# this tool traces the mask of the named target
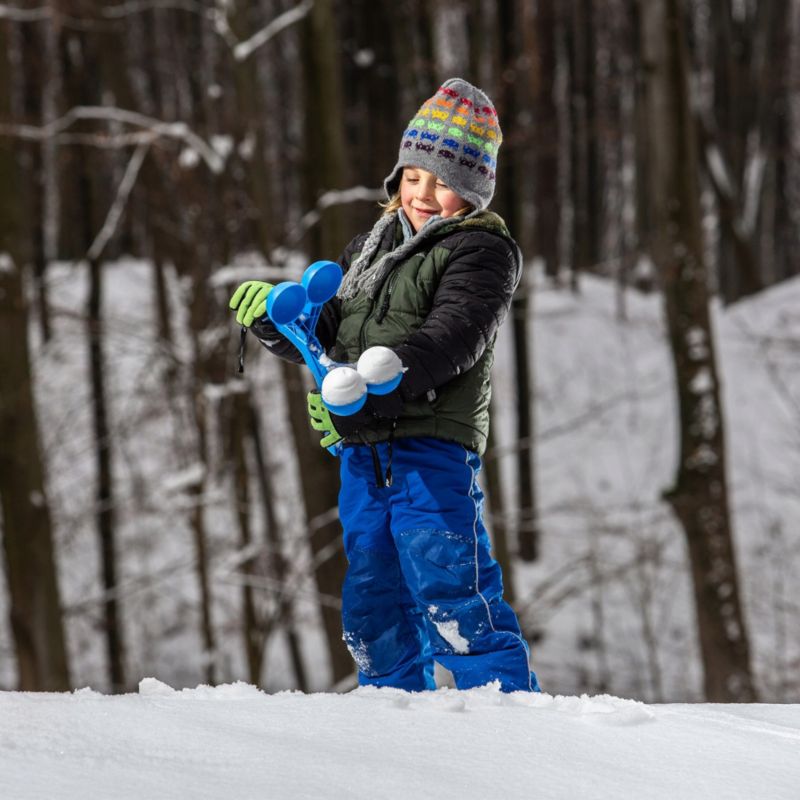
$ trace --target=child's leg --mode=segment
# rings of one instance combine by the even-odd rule
[[[435,688],[432,659],[424,621],[402,578],[397,551],[389,529],[389,506],[390,488],[377,488],[371,454],[368,446],[346,447],[342,454],[339,510],[344,532],[344,545],[349,564],[342,591],[342,612],[344,639],[359,668],[359,684],[396,687],[415,692]]]
[[[483,497],[476,480],[481,461],[477,455],[458,445],[433,439],[408,439],[395,442],[395,474],[403,476],[403,495],[395,498],[391,525],[406,583],[425,616],[435,659],[452,672],[458,688],[463,689],[498,681],[504,691],[539,689],[528,663],[528,651],[513,610],[502,598],[501,569],[490,553],[490,542],[481,518]]]

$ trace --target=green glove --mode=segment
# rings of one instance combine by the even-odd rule
[[[312,428],[326,434],[320,441],[320,445],[325,448],[329,447],[336,444],[341,441],[343,437],[337,432],[331,419],[329,410],[323,404],[319,391],[311,391],[307,396],[307,408]]]
[[[250,327],[255,319],[259,319],[266,315],[266,301],[269,294],[274,288],[272,284],[266,282],[251,280],[243,283],[237,288],[229,302],[229,308],[238,310],[236,318],[237,323],[246,327]]]

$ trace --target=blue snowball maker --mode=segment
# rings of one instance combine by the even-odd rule
[[[336,405],[323,401],[323,403],[329,411],[339,416],[350,416],[358,412],[364,405],[367,399],[367,391],[362,396],[353,402],[341,405]]]
[[[342,269],[336,262],[324,260],[315,262],[305,270],[302,279],[302,284],[305,288],[308,296],[308,301],[312,304],[324,304],[335,295],[341,283],[342,277]]]
[[[307,299],[307,294],[305,288],[296,282],[287,281],[277,284],[267,297],[267,313],[272,322],[278,325],[286,325],[294,321],[302,311]]]
[[[384,395],[388,394],[397,388],[403,377],[403,373],[401,370],[395,377],[387,381],[380,383],[367,383],[368,393],[376,395]]]

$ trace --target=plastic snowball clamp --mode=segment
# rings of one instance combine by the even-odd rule
[[[266,305],[267,315],[277,330],[297,348],[313,375],[325,406],[332,412],[340,416],[351,416],[363,407],[369,393],[377,395],[388,394],[399,385],[404,371],[400,362],[391,350],[381,347],[370,348],[363,353],[356,368],[335,362],[326,355],[315,333],[322,306],[335,295],[342,281],[342,269],[336,262],[318,261],[306,268],[300,283],[289,281],[278,283],[268,295]],[[341,451],[341,442],[326,448],[335,456]]]

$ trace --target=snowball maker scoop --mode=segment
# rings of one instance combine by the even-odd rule
[[[347,397],[343,396],[340,370],[356,371],[351,366],[339,364],[328,357],[316,336],[315,330],[323,305],[335,296],[342,279],[342,268],[335,262],[324,260],[312,263],[304,272],[300,283],[288,281],[277,284],[267,297],[266,314],[277,330],[297,348],[312,373],[317,387],[321,390],[323,403],[331,411],[341,416],[348,416],[360,410],[366,402],[368,393],[386,394],[398,386],[403,376],[403,366],[388,348],[370,348],[360,357],[357,370],[361,379],[346,382],[356,387]],[[387,369],[387,354],[376,351],[387,351],[390,355],[388,359],[394,368]],[[334,379],[328,383],[329,392],[324,385],[329,374]],[[339,446],[328,447],[332,453],[338,454]],[[374,351],[377,358],[364,358]],[[396,366],[391,360],[391,355],[396,361]]]

